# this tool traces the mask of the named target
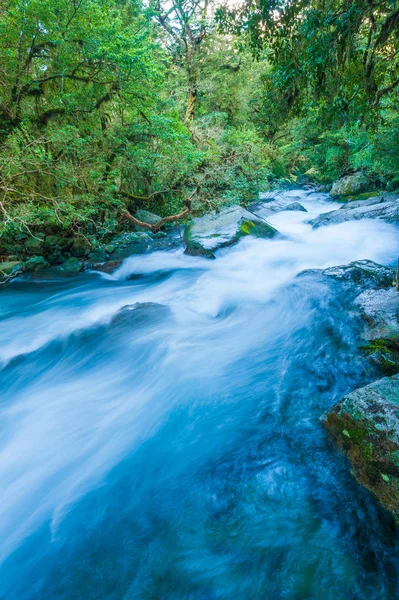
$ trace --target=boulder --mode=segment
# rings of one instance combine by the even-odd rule
[[[186,253],[191,255],[212,257],[214,251],[220,248],[232,245],[238,241],[241,237],[249,235],[256,237],[269,238],[274,237],[278,233],[276,229],[270,225],[263,219],[251,212],[237,205],[225,208],[219,212],[213,212],[202,217],[196,218],[189,223],[185,229],[184,237],[186,245]]]
[[[373,289],[391,287],[395,273],[395,268],[381,265],[369,260],[361,260],[352,262],[346,265],[330,267],[321,271],[324,276],[332,277],[338,280],[356,285],[355,291],[359,293],[364,289]]]
[[[308,222],[315,228],[322,226],[341,223],[352,220],[357,220],[367,218],[381,219],[390,223],[399,223],[399,197],[395,194],[387,194],[381,196],[347,204],[339,209],[323,214]]]
[[[321,271],[321,275],[333,278],[345,286],[345,294],[346,302],[350,304],[363,323],[359,341],[359,351],[367,356],[370,361],[377,366],[383,374],[391,375],[399,372],[399,294],[392,285],[396,270],[392,267],[383,266],[367,260],[353,262],[348,265],[333,267]],[[300,276],[305,276],[310,271],[305,271]],[[314,270],[310,273],[318,274],[319,270]]]
[[[261,202],[251,205],[248,209],[260,218],[265,219],[270,216],[277,213],[285,211],[297,211],[308,212],[300,203],[296,201],[292,201],[292,196],[291,198],[269,201],[267,203]]]
[[[363,173],[359,172],[352,175],[345,176],[334,182],[330,191],[330,195],[334,198],[344,196],[349,196],[354,195],[366,191],[369,186],[368,180]]]
[[[77,274],[83,270],[84,266],[82,262],[78,260],[79,259],[75,257],[71,257],[61,265],[61,268],[65,273],[73,275]]]
[[[102,263],[106,262],[109,258],[109,255],[104,248],[98,248],[90,253],[89,254],[89,258],[92,262],[96,264],[98,263]]]
[[[368,289],[364,291],[355,299],[355,303],[364,322],[364,329],[362,333],[362,337],[366,343],[362,348],[371,361],[378,366],[381,371],[385,374],[393,374],[399,372],[399,293],[394,287],[386,289]]]
[[[374,493],[384,507],[392,513],[396,521],[399,521],[399,374],[391,377],[386,377],[364,387],[358,389],[344,397],[338,404],[333,407],[324,420],[326,426],[348,457],[352,465],[354,474],[360,483]]]
[[[141,209],[134,214],[135,218],[141,221],[150,225],[154,225],[160,221],[162,217],[159,216],[146,210]],[[135,231],[149,232],[150,231],[146,228],[135,225],[134,227]]]
[[[48,262],[41,256],[34,256],[27,260],[24,264],[24,270],[28,272],[36,272],[49,267],[50,266]]]

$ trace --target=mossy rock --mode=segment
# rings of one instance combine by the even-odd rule
[[[64,272],[71,275],[75,275],[82,271],[84,267],[83,263],[76,258],[76,257],[72,257],[63,263],[61,267]]]
[[[399,522],[399,375],[381,379],[367,386],[358,389],[344,397],[328,414],[324,421],[326,426],[348,457],[353,467],[353,472],[360,483],[374,493],[384,507],[392,513],[396,521]]]
[[[219,212],[213,212],[198,218],[192,220],[185,228],[184,238],[186,245],[186,253],[195,256],[203,256],[214,257],[214,251],[220,248],[229,246],[237,242],[241,238],[245,236],[252,236],[262,238],[271,238],[278,234],[277,230],[264,220],[253,213],[237,205],[226,208]]]
[[[369,186],[369,183],[367,178],[363,173],[359,172],[352,175],[349,175],[341,178],[334,183],[330,192],[330,194],[333,198],[344,196],[353,196],[365,192]]]
[[[28,272],[36,272],[44,269],[50,267],[49,263],[45,260],[43,256],[34,256],[24,263],[24,270]]]

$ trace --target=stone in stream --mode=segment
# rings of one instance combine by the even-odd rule
[[[369,260],[360,260],[352,262],[347,265],[336,266],[325,269],[321,272],[325,276],[332,277],[343,282],[347,282],[353,286],[356,293],[360,293],[363,289],[373,289],[391,287],[396,269],[392,267],[381,265]]]
[[[296,211],[307,212],[306,208],[297,201],[292,202],[292,197],[290,198],[265,202],[260,202],[253,204],[248,209],[259,217],[264,219],[270,216],[279,212],[288,211]]]
[[[395,194],[384,194],[379,196],[354,202],[350,202],[338,209],[321,215],[308,222],[315,228],[322,226],[342,223],[348,221],[369,218],[381,219],[390,223],[399,223],[399,195]]]
[[[194,219],[186,226],[184,236],[186,247],[185,253],[194,256],[202,256],[210,258],[214,257],[213,251],[223,247],[229,246],[235,243],[242,237],[247,235],[264,238],[271,238],[278,234],[277,230],[263,219],[251,212],[237,205],[225,208],[219,212],[213,212],[202,217]]]
[[[348,265],[328,268],[322,272],[324,276],[332,277],[342,282],[348,286],[348,291],[353,299],[353,308],[363,321],[360,350],[367,355],[370,361],[378,366],[382,373],[389,375],[399,371],[399,294],[393,286],[396,268],[383,266],[367,260],[353,262]]]
[[[366,191],[369,186],[369,182],[363,173],[359,172],[352,175],[345,176],[334,182],[330,191],[330,195],[335,198],[337,197],[354,195]]]
[[[75,257],[71,257],[61,265],[61,270],[70,275],[75,275],[79,273],[83,270],[84,266],[82,262],[78,260],[79,259]]]
[[[354,304],[358,308],[360,315],[364,322],[364,329],[362,333],[362,338],[366,343],[363,347],[363,349],[373,363],[377,365],[383,373],[388,374],[398,373],[399,369],[399,292],[393,287],[386,289],[368,289],[362,292],[355,300]]]
[[[359,482],[375,494],[383,506],[392,513],[398,523],[399,521],[399,374],[391,377],[386,377],[350,393],[331,409],[324,421],[327,428],[331,432],[341,448],[345,451],[353,467],[353,471]]]

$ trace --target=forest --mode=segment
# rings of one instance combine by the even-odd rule
[[[247,204],[255,200],[259,191],[307,179],[322,185],[348,173],[361,170],[373,187],[392,190],[399,186],[399,6],[397,0],[249,0],[229,5],[212,0],[151,0],[148,4],[135,0],[3,0],[0,11],[0,181],[2,221],[0,227],[1,255],[23,257],[27,244],[42,234],[84,237],[91,246],[133,226],[130,217],[141,208],[165,217],[181,219],[234,203]]]
[[[399,0],[0,0],[0,600],[399,600]]]

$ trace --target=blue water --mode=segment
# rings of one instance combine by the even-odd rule
[[[65,280],[19,280],[0,291],[0,375],[0,598],[6,600],[214,600],[218,599],[375,600],[399,598],[399,541],[390,518],[367,491],[359,486],[323,428],[320,417],[347,392],[378,375],[356,351],[362,323],[351,311],[351,296],[338,283],[315,272],[296,277],[305,269],[326,267],[366,258],[387,264],[394,261],[399,250],[397,229],[378,221],[359,221],[312,230],[305,221],[336,206],[323,195],[294,192],[310,212],[285,212],[268,219],[285,235],[275,240],[244,239],[234,247],[220,251],[215,261],[185,256],[181,250],[128,258],[113,276],[91,273]]]

